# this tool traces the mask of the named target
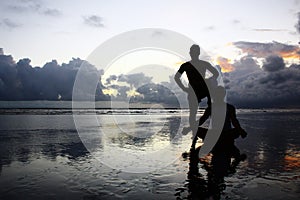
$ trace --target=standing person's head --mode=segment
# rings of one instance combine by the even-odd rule
[[[200,49],[199,45],[193,44],[190,48],[190,55],[192,60],[198,59],[200,54]]]

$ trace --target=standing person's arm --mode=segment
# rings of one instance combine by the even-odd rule
[[[177,84],[184,92],[188,92],[189,88],[185,86],[182,82],[180,78],[181,78],[183,72],[185,71],[184,66],[185,65],[181,65],[180,69],[178,70],[174,77],[174,79]]]
[[[213,67],[210,63],[207,62],[207,68],[212,74],[214,78],[217,78],[219,75],[219,73],[217,69]]]

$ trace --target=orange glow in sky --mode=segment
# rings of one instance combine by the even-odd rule
[[[234,66],[231,64],[231,60],[223,57],[217,57],[216,62],[221,68],[221,71],[224,72],[230,72],[234,70]]]

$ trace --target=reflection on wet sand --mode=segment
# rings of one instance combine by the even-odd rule
[[[300,171],[299,165],[300,137],[298,129],[300,121],[299,112],[295,113],[253,112],[247,111],[238,115],[240,121],[248,133],[247,141],[237,140],[236,144],[242,152],[247,154],[247,160],[232,168],[225,170],[229,159],[208,157],[200,162],[196,159],[185,159],[181,157],[182,151],[177,151],[178,159],[169,165],[154,172],[141,174],[126,173],[119,170],[112,169],[100,162],[87,151],[81,141],[74,126],[72,115],[0,115],[0,199],[20,199],[20,195],[26,199],[146,199],[188,199],[223,198],[234,199],[299,199]],[[160,134],[151,136],[152,140],[135,142],[131,136],[121,138],[123,144],[127,144],[126,148],[143,149],[147,152],[152,151],[155,143],[160,140],[168,142],[175,139],[176,128],[180,121],[177,117],[159,118],[151,126],[164,126]],[[99,115],[101,126],[105,126],[105,120],[111,116]],[[122,144],[118,137],[113,137],[115,143],[111,143],[121,148]],[[136,130],[141,130],[145,127],[145,123],[135,123]],[[218,172],[212,163],[221,163],[222,169]],[[88,133],[95,134],[98,127],[90,127]],[[190,134],[184,141],[189,148],[190,145]],[[120,131],[111,126],[111,130],[122,135]],[[174,147],[182,144],[173,143]]]
[[[201,146],[194,150],[192,150],[188,155],[187,153],[183,154],[183,157],[189,160],[189,170],[187,174],[187,183],[184,185],[184,189],[177,189],[178,192],[174,195],[181,199],[181,194],[185,189],[188,192],[187,199],[193,199],[191,200],[200,199],[220,199],[223,190],[225,190],[226,186],[224,179],[227,176],[234,174],[238,165],[240,161],[245,160],[247,155],[243,154],[243,159],[237,160],[236,159],[232,160],[232,159],[228,154],[224,153],[214,155],[210,154],[203,158],[199,159],[198,155],[200,150]],[[206,174],[199,173],[199,166],[205,170]]]

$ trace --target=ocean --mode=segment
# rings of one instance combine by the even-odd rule
[[[40,108],[32,109],[29,105],[27,109],[17,108],[13,109],[6,105],[0,111],[0,199],[210,199],[300,199],[300,110],[286,109],[237,109],[237,116],[243,128],[247,131],[248,135],[245,139],[238,138],[235,143],[239,150],[247,156],[246,160],[241,162],[229,173],[223,177],[222,182],[212,183],[210,168],[202,163],[197,164],[197,177],[191,180],[191,160],[181,155],[189,149],[192,134],[180,135],[180,128],[188,125],[188,110],[170,109],[147,109],[143,108],[126,110],[122,109],[99,109],[93,110],[79,109],[73,111],[69,108]],[[96,145],[94,149],[86,149],[84,138],[78,133],[72,115],[80,116],[87,120],[85,130],[91,135],[96,137],[100,130],[103,141],[93,140]],[[98,120],[98,124],[88,124],[91,116]],[[200,109],[199,116],[204,112]],[[197,145],[202,145],[200,140]]]

